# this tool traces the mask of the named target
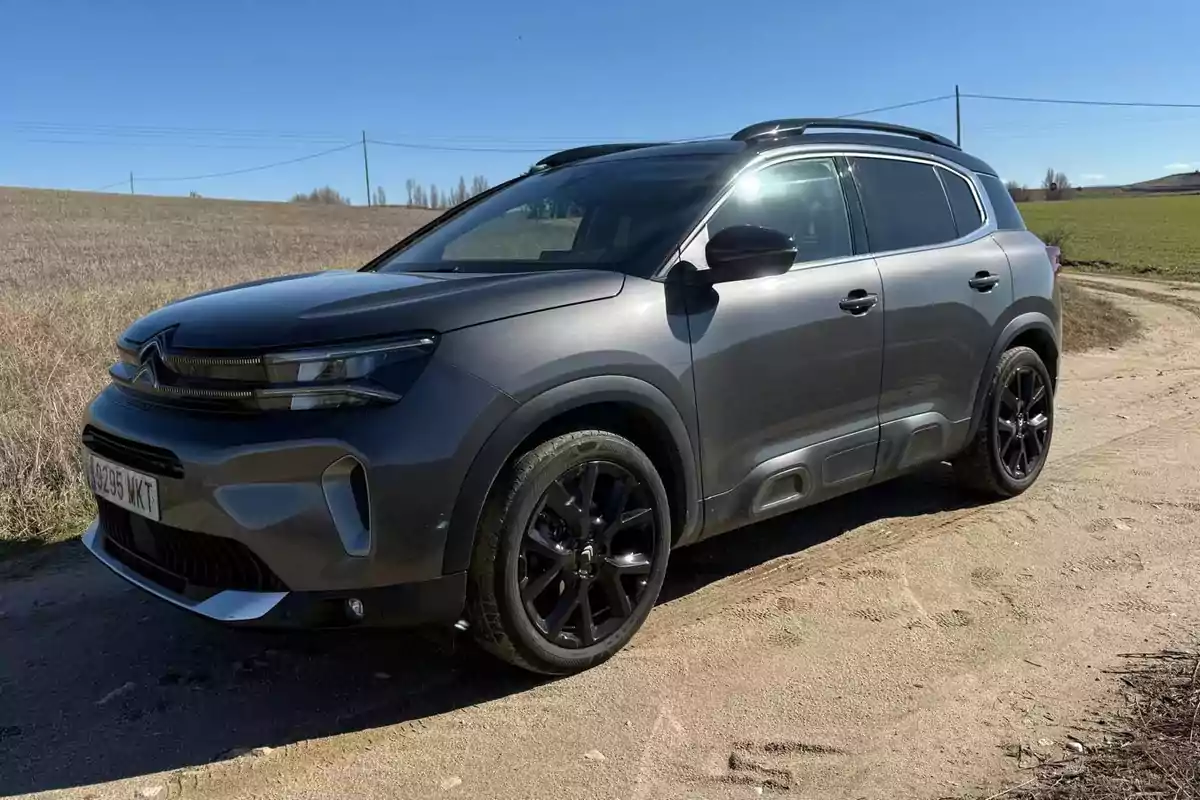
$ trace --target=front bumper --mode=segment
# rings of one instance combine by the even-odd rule
[[[134,585],[173,605],[214,621],[235,626],[271,628],[330,628],[354,626],[379,627],[401,627],[428,624],[452,624],[460,618],[466,586],[466,573],[455,573],[427,581],[353,591],[301,592],[288,591],[266,592],[223,590],[201,599],[174,592],[144,576],[112,555],[106,547],[104,532],[97,519],[85,531],[81,541],[97,559],[117,575]],[[348,613],[347,600],[358,599],[364,612],[360,618]]]
[[[118,532],[120,560],[106,547],[105,523],[91,526],[84,543],[100,561],[130,582],[178,606],[221,622],[292,626],[336,624],[343,619],[345,601],[353,596],[367,605],[366,625],[456,621],[464,603],[465,576],[443,571],[450,518],[465,474],[486,438],[515,405],[512,400],[474,376],[434,361],[403,399],[394,406],[327,412],[286,412],[270,415],[219,416],[191,413],[149,404],[116,387],[106,388],[88,408],[86,446],[98,456],[156,477],[162,519],[150,530],[171,553],[175,576],[186,576],[186,589],[168,575],[129,558],[128,527]],[[362,467],[369,496],[367,515],[369,542],[349,544],[340,521],[363,513],[330,500],[329,468],[349,457]],[[234,576],[239,580],[203,580],[213,575]],[[195,565],[199,555],[211,556],[208,564]],[[245,576],[267,576],[260,584]]]

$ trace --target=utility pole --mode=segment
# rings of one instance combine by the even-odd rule
[[[956,144],[961,148],[961,110],[959,86],[956,84],[955,88],[956,116]]]
[[[132,170],[129,174],[129,179],[130,193],[131,195],[135,194],[134,189],[134,180]]]
[[[362,130],[362,142],[364,166],[364,172],[366,188],[367,206],[371,207],[371,186],[369,176],[369,171],[367,145],[365,130]]]

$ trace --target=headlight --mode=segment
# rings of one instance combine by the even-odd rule
[[[255,391],[260,407],[301,410],[397,401],[422,367],[425,359],[436,346],[436,338],[432,334],[395,340],[318,348],[264,355],[263,364],[270,387]]]
[[[301,410],[397,402],[417,378],[438,341],[435,334],[414,334],[404,338],[320,347],[255,356],[173,351],[161,344],[135,347],[119,344],[119,359],[109,371],[115,383],[129,389],[185,404],[215,409],[266,410]]]

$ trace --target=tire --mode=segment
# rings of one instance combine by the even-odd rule
[[[1004,352],[990,379],[978,432],[968,448],[954,462],[956,477],[965,487],[993,497],[1006,498],[1020,494],[1034,484],[1044,467],[1052,439],[1054,418],[1053,386],[1048,370],[1036,352],[1028,347],[1018,346]]]
[[[662,481],[649,458],[629,440],[601,430],[584,430],[558,436],[519,456],[499,477],[483,512],[469,571],[467,607],[471,630],[483,649],[523,669],[543,674],[563,675],[585,670],[610,658],[632,638],[654,606],[665,576],[671,540],[668,498]],[[579,513],[591,479],[588,514]]]

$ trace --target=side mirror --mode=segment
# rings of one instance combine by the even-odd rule
[[[783,232],[774,229],[750,225],[737,225],[723,229],[712,237],[706,245],[705,255],[708,265],[707,270],[693,272],[692,277],[698,282],[710,284],[781,274],[788,271],[794,263],[797,255],[797,249],[792,238]]]

